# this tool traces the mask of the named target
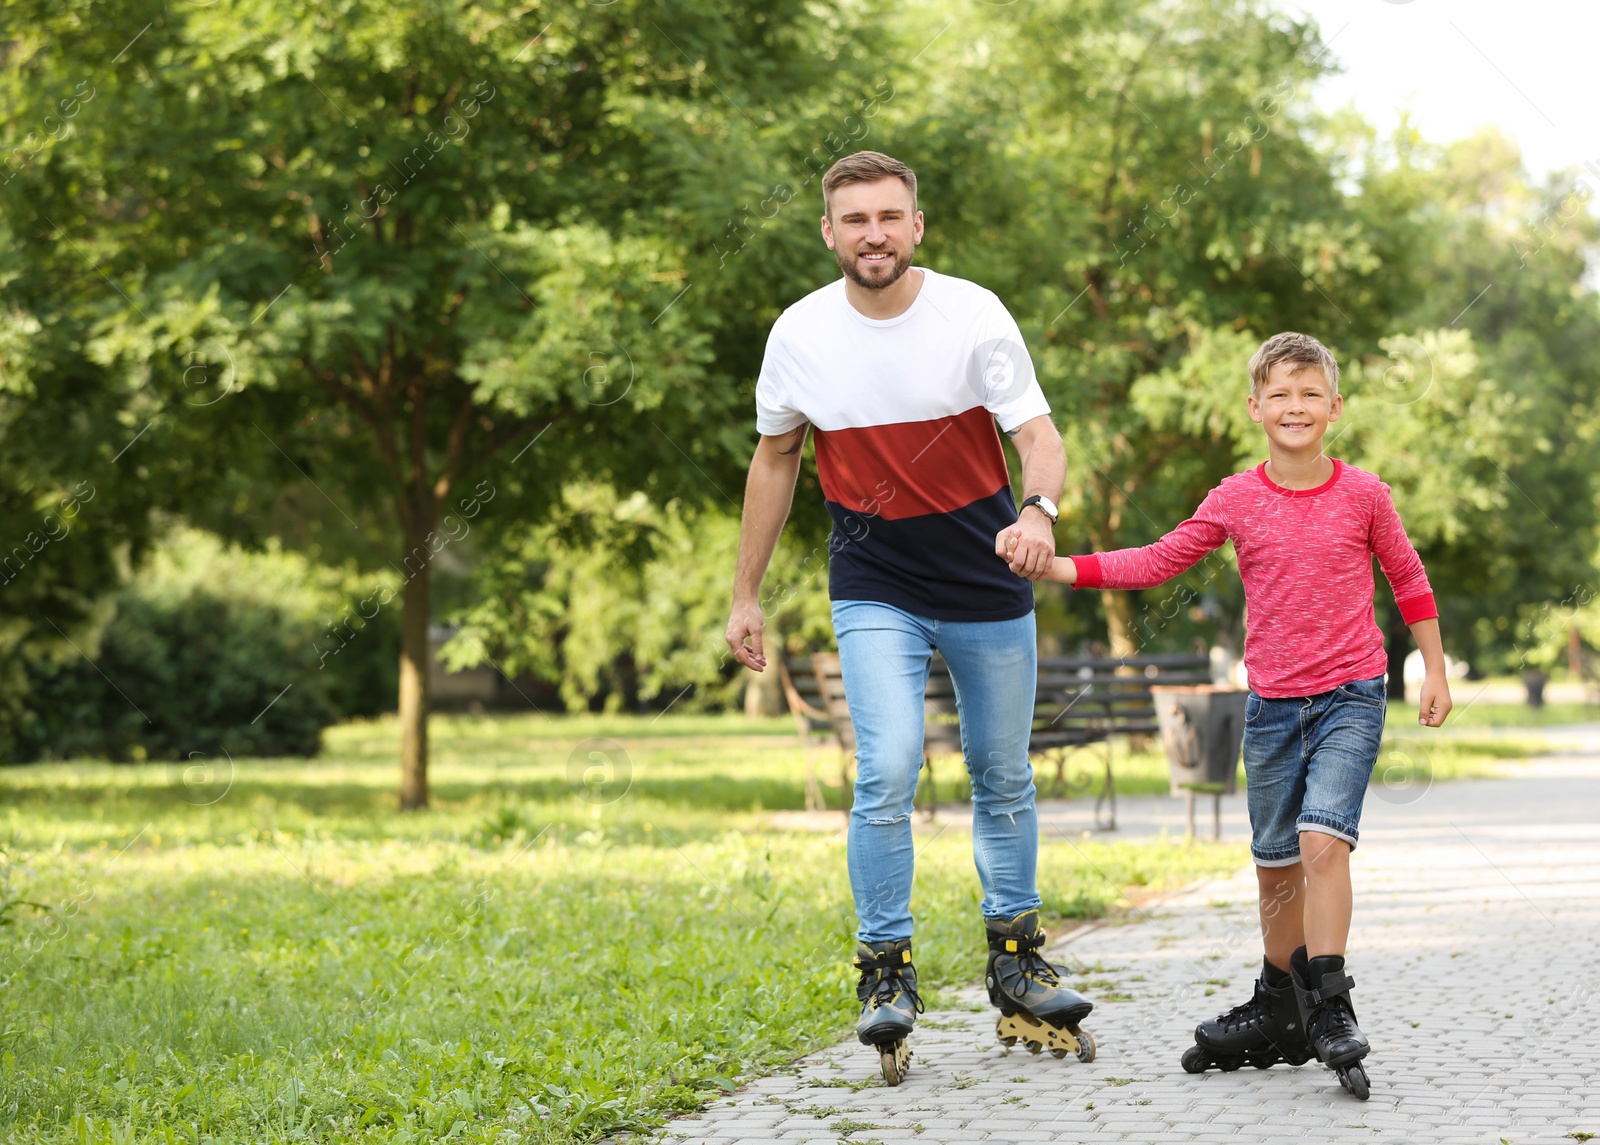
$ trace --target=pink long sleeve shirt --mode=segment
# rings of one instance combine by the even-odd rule
[[[1372,556],[1377,557],[1407,625],[1439,615],[1422,562],[1406,535],[1388,486],[1375,475],[1336,460],[1328,482],[1309,490],[1287,490],[1268,479],[1263,465],[1228,478],[1210,492],[1193,516],[1150,546],[1075,557],[1078,588],[1138,589],[1156,586],[1181,573],[1228,540],[1233,540],[1245,592],[1248,616],[1244,658],[1251,689],[1267,699],[1310,696],[1386,672],[1384,640],[1374,618]]]

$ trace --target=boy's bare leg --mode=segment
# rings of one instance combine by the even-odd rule
[[[1305,931],[1305,876],[1302,862],[1280,867],[1257,867],[1260,918],[1265,954],[1268,960],[1280,970],[1288,972],[1292,952],[1306,942]]]
[[[1350,845],[1339,838],[1317,831],[1302,831],[1299,835],[1305,881],[1304,930],[1308,956],[1344,955],[1352,917],[1352,890],[1350,872]]]

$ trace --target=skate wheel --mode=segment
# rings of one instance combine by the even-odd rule
[[[880,1068],[886,1085],[896,1087],[901,1083],[907,1071],[912,1054],[905,1040],[901,1039],[891,1045],[880,1047]]]
[[[1234,1058],[1219,1060],[1217,1064],[1219,1069],[1223,1072],[1234,1072],[1241,1068],[1243,1063],[1241,1059]]]
[[[1000,1043],[1005,1047],[1009,1049],[1015,1045],[1017,1041],[1016,1035],[1004,1035],[999,1038]]]
[[[1065,1058],[1068,1052],[1067,1050],[1059,1048],[1052,1048],[1050,1051],[1052,1057],[1059,1060]]]
[[[1081,1062],[1090,1063],[1095,1059],[1097,1049],[1096,1042],[1090,1034],[1080,1029],[1074,1029],[1070,1031],[1077,1038],[1079,1045],[1076,1056]]]
[[[1033,1055],[1037,1055],[1042,1051],[1043,1047],[1042,1043],[1031,1040],[1026,1043],[1026,1047],[1029,1053]]]
[[[1358,1063],[1340,1070],[1340,1082],[1353,1096],[1364,1102],[1370,1098],[1370,1081],[1362,1065]]]
[[[1203,1073],[1206,1069],[1208,1064],[1205,1052],[1199,1045],[1192,1045],[1184,1051],[1180,1059],[1180,1063],[1185,1072],[1193,1074]]]

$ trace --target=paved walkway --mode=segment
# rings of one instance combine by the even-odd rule
[[[1187,1076],[1176,1061],[1197,1021],[1247,998],[1260,958],[1252,873],[1196,886],[1116,924],[1079,930],[1051,952],[1057,963],[1071,966],[1098,1008],[1085,1025],[1101,1047],[1094,1064],[1002,1051],[993,1038],[993,1014],[979,988],[963,992],[960,1009],[925,1014],[912,1043],[916,1056],[904,1085],[890,1090],[877,1079],[877,1055],[851,1041],[802,1060],[789,1072],[757,1081],[706,1112],[668,1125],[666,1142],[1006,1142],[1100,1140],[1254,1143],[1292,1140],[1384,1142],[1565,1142],[1600,1133],[1600,737],[1579,737],[1555,756],[1508,769],[1508,777],[1369,794],[1354,865],[1358,897],[1351,960],[1357,1010],[1375,1049],[1367,1061],[1372,1100],[1358,1103],[1320,1065]]]

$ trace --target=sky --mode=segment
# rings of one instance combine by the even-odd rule
[[[1331,108],[1353,105],[1382,130],[1394,126],[1400,109],[1407,109],[1424,138],[1442,143],[1472,134],[1480,126],[1493,123],[1521,146],[1524,163],[1537,181],[1553,170],[1593,163],[1590,184],[1600,191],[1600,131],[1594,112],[1600,101],[1593,55],[1600,38],[1600,1],[1586,0],[1272,0],[1285,13],[1313,16],[1344,72],[1324,80],[1314,94],[1320,105]]]

